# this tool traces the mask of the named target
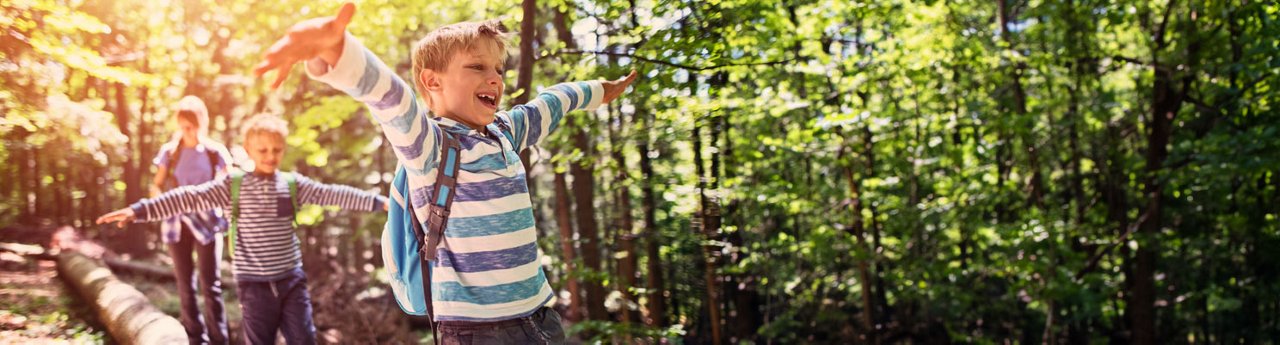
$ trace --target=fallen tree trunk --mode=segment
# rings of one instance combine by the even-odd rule
[[[92,308],[113,339],[122,344],[170,344],[187,343],[187,337],[183,327],[178,321],[155,308],[145,296],[133,287],[119,280],[107,269],[88,257],[72,251],[65,251],[58,256],[57,265],[60,277],[76,290],[81,298]]]
[[[120,273],[128,273],[135,274],[152,279],[171,281],[175,279],[173,269],[167,266],[124,260],[111,257],[107,257],[102,260],[113,272]]]
[[[19,243],[0,243],[0,251],[9,252],[20,255],[29,257],[40,260],[55,260],[56,257],[47,253],[43,248],[39,246]]]
[[[118,274],[132,274],[152,279],[171,282],[175,280],[174,272],[172,267],[159,264],[154,264],[143,262],[131,261],[110,257],[102,259],[110,269]],[[221,273],[223,292],[235,289],[236,283],[230,270],[222,268]]]

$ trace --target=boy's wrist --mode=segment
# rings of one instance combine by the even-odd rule
[[[146,213],[146,208],[144,204],[148,199],[144,199],[140,201],[131,205],[130,204],[130,208],[133,212],[133,220],[146,219],[147,211]]]
[[[327,74],[334,65],[321,58],[316,58],[308,59],[304,64],[307,74],[315,76]]]
[[[354,86],[365,70],[361,64],[363,55],[365,51],[358,41],[348,33],[338,44],[334,50],[325,52],[307,60],[305,64],[305,70],[310,78],[330,85],[339,89],[345,89]]]
[[[321,52],[316,56],[328,66],[335,66],[341,57],[343,51],[346,33],[344,33],[343,37],[338,40],[336,44],[321,50]]]
[[[309,74],[318,75],[322,75],[326,73],[335,66],[336,66],[341,59],[344,47],[345,38],[345,34],[343,38],[338,40],[336,44],[322,49],[313,57],[305,61],[304,65]]]

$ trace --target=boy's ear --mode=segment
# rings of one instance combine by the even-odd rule
[[[424,87],[428,91],[439,91],[441,87],[440,79],[441,79],[439,74],[433,70],[424,68],[418,77],[420,82]]]

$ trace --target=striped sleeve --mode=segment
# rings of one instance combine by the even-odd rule
[[[434,167],[439,144],[441,139],[438,124],[427,116],[428,108],[420,105],[413,87],[399,77],[348,32],[344,40],[342,53],[335,66],[326,66],[320,61],[308,61],[306,70],[310,77],[343,91],[366,105],[381,127],[399,160],[411,175],[428,175]]]
[[[297,175],[299,200],[300,204],[309,204],[335,206],[350,210],[375,211],[381,210],[382,205],[386,203],[386,198],[380,195],[369,193],[347,185],[322,184],[301,175]]]
[[[517,152],[538,144],[553,131],[557,128],[565,113],[578,109],[593,110],[600,106],[603,98],[603,84],[599,81],[588,81],[586,82],[572,82],[558,84],[541,91],[535,99],[527,104],[517,105],[507,112]]]
[[[229,180],[225,175],[205,183],[178,187],[151,199],[143,199],[130,206],[134,210],[136,219],[142,222],[158,221],[173,216],[189,213],[229,207],[230,203],[229,190]]]

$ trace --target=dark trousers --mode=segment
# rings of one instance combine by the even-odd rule
[[[214,344],[228,344],[228,331],[220,278],[221,238],[217,237],[210,244],[202,244],[191,234],[191,230],[184,225],[181,230],[178,242],[170,243],[168,247],[174,264],[174,272],[181,309],[181,320],[191,344],[209,343]],[[199,310],[196,298],[197,282],[195,264],[198,264],[198,280],[205,304],[203,319]],[[197,260],[193,260],[192,252],[196,253]]]
[[[552,309],[544,307],[528,316],[516,319],[491,322],[477,322],[443,321],[438,323],[438,332],[443,344],[449,345],[494,344],[564,344],[566,340],[559,314]]]
[[[282,333],[287,344],[316,344],[316,339],[309,293],[306,285],[307,279],[301,270],[296,270],[288,276],[269,282],[237,281],[237,285],[243,317],[241,325],[244,332],[244,339],[246,344],[275,344],[277,329]]]

